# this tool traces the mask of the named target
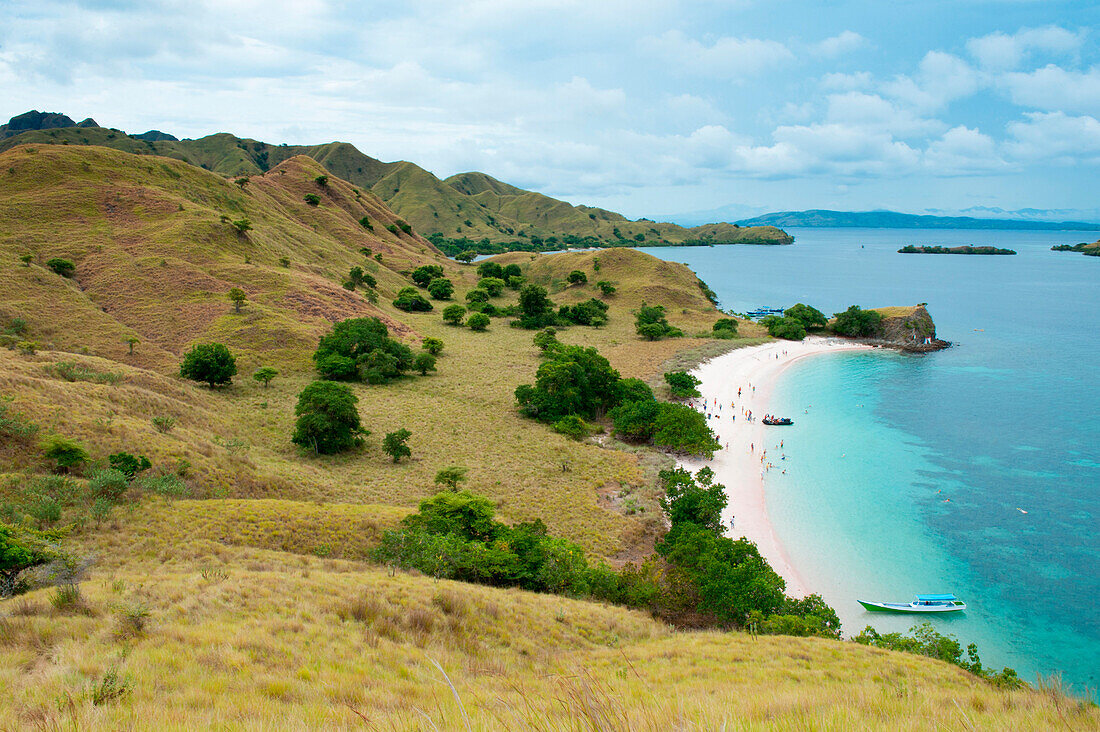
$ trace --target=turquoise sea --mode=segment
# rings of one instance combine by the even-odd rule
[[[938,628],[965,643],[977,642],[985,666],[1012,666],[1028,680],[1057,673],[1079,693],[1100,683],[1100,259],[1049,251],[1050,245],[1096,240],[1095,232],[833,229],[792,229],[797,243],[784,247],[644,248],[660,258],[687,263],[718,293],[723,309],[744,311],[761,305],[783,307],[802,301],[830,314],[856,303],[866,307],[927,303],[941,337],[955,344],[949,351],[914,356],[885,351],[825,355],[793,365],[777,385],[773,412],[794,416],[795,426],[783,430],[786,476],[772,470],[767,479],[768,507],[775,530],[804,579],[839,611],[847,635],[869,624],[882,631],[909,629],[911,618],[866,614],[855,599],[909,600],[916,593],[954,592],[969,603],[965,616],[933,619]],[[895,250],[909,244],[992,245],[1016,249],[1018,256],[901,255]]]

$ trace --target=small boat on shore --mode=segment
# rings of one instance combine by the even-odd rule
[[[918,595],[915,601],[908,603],[876,602],[857,600],[867,611],[903,613],[935,613],[958,612],[966,610],[966,604],[952,594],[938,594],[934,595]]]
[[[762,422],[766,425],[779,426],[786,426],[793,425],[793,420],[789,418],[784,418],[767,416],[763,418]]]

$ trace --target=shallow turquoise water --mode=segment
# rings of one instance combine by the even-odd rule
[[[951,350],[917,357],[887,352],[827,355],[794,365],[776,386],[774,412],[791,414],[797,423],[783,431],[786,476],[773,469],[766,483],[774,528],[805,579],[838,609],[848,634],[870,624],[881,630],[907,630],[912,620],[864,613],[855,598],[904,600],[919,592],[955,592],[969,603],[965,617],[934,619],[942,630],[979,645],[985,665],[1016,667],[1026,677],[1057,672],[1079,689],[1100,684],[1100,522],[1100,382],[1094,369],[1100,350],[1100,260],[1048,250],[1052,244],[1094,240],[1095,233],[1059,232],[802,229],[794,246],[645,249],[656,256],[689,264],[719,295],[723,307],[738,310],[805,302],[831,314],[853,303],[870,306],[927,302],[941,336],[956,343]],[[895,250],[907,243],[997,245],[1019,250],[1016,257],[900,255]]]

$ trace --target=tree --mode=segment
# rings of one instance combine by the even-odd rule
[[[29,267],[34,259],[34,254],[22,254],[19,258],[22,263],[23,267]]]
[[[108,462],[111,468],[124,474],[130,480],[151,467],[151,462],[144,456],[135,456],[129,453],[123,452],[113,454],[109,455]]]
[[[234,357],[225,345],[218,343],[196,345],[186,354],[180,368],[180,376],[189,380],[206,383],[211,389],[218,385],[231,383],[233,376],[237,373],[237,369]]]
[[[415,269],[411,274],[411,278],[419,287],[427,287],[433,279],[442,278],[444,274],[442,267],[438,265],[423,265]]]
[[[659,305],[651,306],[643,302],[639,309],[635,311],[636,331],[644,340],[656,340],[666,337],[679,337],[683,333],[678,329],[673,327],[669,324],[665,315],[665,308]]]
[[[247,301],[247,295],[241,288],[233,287],[228,293],[228,298],[234,305],[236,313],[240,313],[241,306]]]
[[[602,296],[607,297],[613,295],[617,289],[609,281],[601,280],[596,283],[597,288],[601,291]]]
[[[802,325],[805,330],[810,330],[824,328],[827,322],[823,313],[815,308],[801,303],[799,303],[784,311],[784,316],[795,319]]]
[[[411,436],[411,432],[403,428],[387,434],[383,441],[383,451],[392,457],[394,463],[397,463],[403,457],[407,457],[411,456],[411,451],[406,442]]]
[[[57,274],[67,278],[72,277],[75,272],[75,264],[68,260],[61,258],[52,258],[46,261],[46,266]]]
[[[444,347],[444,342],[440,339],[432,337],[424,337],[422,344],[422,348],[430,354],[437,357],[442,351]]]
[[[427,312],[433,309],[431,302],[418,293],[415,287],[406,287],[401,289],[393,302],[394,307],[409,312]]]
[[[365,229],[369,231],[373,231],[373,226],[368,216],[364,215],[364,216],[360,218],[358,223]],[[369,254],[365,255],[369,257]]]
[[[416,354],[414,358],[414,367],[422,376],[426,376],[429,371],[436,371],[436,357],[425,351],[423,351]]]
[[[806,331],[802,324],[798,319],[791,317],[781,317],[770,315],[760,320],[760,324],[765,326],[773,337],[796,341],[801,340],[806,337]]]
[[[453,325],[461,325],[466,312],[466,308],[458,304],[453,304],[446,307],[442,312],[443,320],[447,323]]]
[[[513,277],[522,277],[522,270],[518,264],[513,263],[504,266],[500,275],[496,276],[506,282]]]
[[[714,452],[721,447],[709,426],[704,415],[688,406],[679,404],[661,403],[655,423],[653,442],[655,446],[675,452],[712,458]]]
[[[249,182],[249,177],[240,177],[236,179],[235,178],[234,182],[239,188],[243,190]]]
[[[613,422],[615,434],[624,439],[639,442],[647,442],[651,441],[656,430],[656,422],[660,409],[660,403],[651,398],[634,401],[624,401],[618,406],[611,410],[609,414]]]
[[[140,343],[140,340],[136,337],[131,335],[127,337],[123,340],[129,347],[129,355],[132,355],[133,353],[134,346]]]
[[[490,316],[480,312],[474,312],[467,320],[467,324],[471,330],[480,332],[486,330],[490,324]]]
[[[659,471],[658,479],[665,494],[661,499],[661,504],[672,525],[691,523],[720,535],[724,529],[721,515],[727,504],[724,486],[713,482],[714,474],[710,468],[705,467],[694,476],[683,467]]]
[[[477,266],[477,275],[482,278],[496,278],[503,279],[503,267],[498,263],[490,261],[484,261]]]
[[[587,283],[587,277],[585,273],[579,270],[572,270],[567,277],[567,281],[572,285],[578,285]]]
[[[244,236],[249,231],[253,229],[251,222],[248,218],[244,218],[230,222],[231,224],[240,236]]]
[[[471,304],[488,302],[489,298],[489,294],[486,290],[479,288],[475,288],[475,289],[468,291],[465,296],[466,301]]]
[[[702,396],[696,387],[702,382],[699,379],[688,373],[683,371],[678,371],[674,372],[665,372],[664,379],[670,388],[671,395],[676,398],[683,399]]]
[[[496,277],[484,277],[478,282],[477,287],[486,291],[490,297],[497,297],[502,294],[506,284],[503,279]]]
[[[883,316],[875,310],[863,310],[857,305],[852,305],[844,313],[834,313],[835,321],[832,328],[837,334],[853,337],[864,337],[875,336],[880,332]]]
[[[320,197],[318,195],[311,193],[307,193],[302,199],[309,205],[315,207],[319,205],[320,201]]]
[[[88,454],[84,446],[78,441],[54,434],[45,436],[39,445],[45,458],[55,461],[58,472],[67,472],[84,464],[87,460]]]
[[[589,428],[588,424],[580,417],[576,415],[568,415],[553,423],[553,430],[574,440],[580,440],[588,436]]]
[[[729,339],[734,338],[737,334],[737,321],[732,318],[723,318],[715,322],[712,327],[712,332],[715,338],[724,338]]]
[[[535,334],[533,340],[534,344],[541,352],[545,353],[553,347],[561,344],[556,337],[557,330],[552,327],[547,327]]]
[[[347,281],[352,286],[347,289],[354,289],[365,282],[366,276],[361,266],[353,266],[349,271]]]
[[[317,175],[314,179],[318,186],[322,187],[322,188],[327,186],[328,178],[326,175]]]
[[[453,491],[458,490],[458,485],[466,480],[467,467],[452,465],[444,468],[438,471],[433,482],[437,485],[443,486]]]
[[[564,345],[548,351],[549,359],[538,367],[535,385],[521,385],[514,391],[522,412],[527,416],[554,423],[565,416],[573,414],[590,419],[598,418],[619,402],[618,384],[620,380],[619,373],[611,367],[609,362],[593,348]]]
[[[18,585],[17,580],[22,571],[46,564],[57,558],[58,551],[50,540],[50,535],[24,527],[9,526],[0,524],[0,597],[9,597],[16,593]]]
[[[474,259],[478,256],[477,252],[473,250],[466,250],[456,255],[455,258],[458,261],[463,263],[468,264]]]
[[[427,288],[432,298],[438,300],[450,300],[455,290],[453,283],[449,279],[440,277],[432,279]]]
[[[297,418],[294,432],[291,439],[293,443],[312,450],[318,454],[331,454],[349,449],[361,444],[362,436],[370,433],[362,429],[356,405],[358,400],[347,385],[319,380],[307,385],[300,394],[295,412]]]
[[[262,367],[253,373],[252,377],[255,381],[263,383],[265,390],[269,384],[279,373],[277,370],[271,367]]]

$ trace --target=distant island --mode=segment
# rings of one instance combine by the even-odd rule
[[[1090,243],[1081,243],[1074,245],[1056,245],[1051,247],[1051,251],[1063,251],[1078,252],[1090,256],[1100,256],[1100,239],[1096,242]]]
[[[907,245],[898,250],[898,253],[941,254],[986,255],[1016,255],[1017,251],[989,246],[960,246],[954,247],[932,246],[921,246]]]
[[[808,210],[770,213],[736,222],[742,226],[811,227],[965,229],[1058,230],[1100,231],[1100,224],[1094,223],[1067,221],[1063,222],[1025,221],[1009,219],[991,219],[968,217],[954,217],[908,214],[890,211],[848,212],[825,210]]]

